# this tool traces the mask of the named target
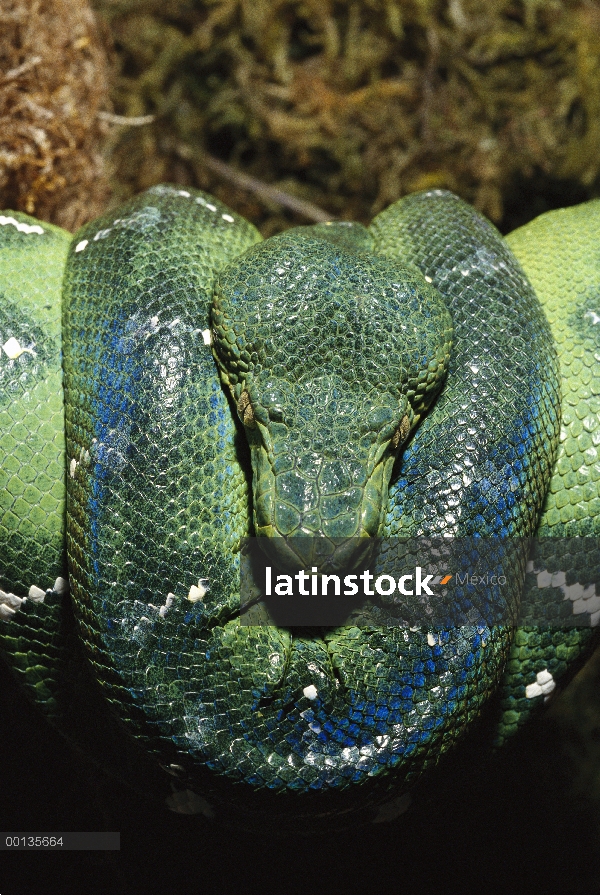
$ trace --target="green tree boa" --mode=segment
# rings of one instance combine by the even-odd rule
[[[255,228],[215,199],[196,190],[160,185],[71,235],[17,212],[0,215],[0,648],[31,697],[69,738],[137,787],[161,794],[170,780],[169,806],[243,824],[309,827],[347,817],[353,823],[391,818],[405,807],[404,793],[486,710],[497,743],[517,729],[591,646],[600,615],[599,555],[600,325],[598,248],[600,201],[548,214],[503,239],[487,221],[450,193],[435,191],[408,196],[381,213],[368,228],[344,223],[299,227],[262,242]],[[329,572],[352,570],[365,560],[364,546],[377,541],[376,575],[394,568],[388,546],[413,538],[498,540],[494,574],[441,584],[423,616],[390,623],[386,596],[357,606],[344,625],[313,628],[276,625],[259,596],[250,603],[253,624],[240,623],[240,546],[253,535],[268,539],[282,568],[311,569],[316,542],[328,544]],[[450,592],[459,607],[460,624],[444,621]],[[528,538],[538,535],[537,554],[528,560]]]

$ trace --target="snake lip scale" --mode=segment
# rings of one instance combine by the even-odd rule
[[[600,317],[597,257],[600,202],[549,213],[503,239],[489,222],[452,194],[438,189],[405,197],[379,214],[368,228],[348,221],[297,227],[265,240],[242,217],[202,191],[161,184],[71,235],[16,211],[0,214],[0,652],[48,720],[100,765],[172,809],[235,826],[307,831],[391,820],[407,809],[411,787],[485,714],[484,750],[512,735],[572,672],[593,645],[600,616],[600,462]],[[278,569],[342,575],[369,566],[378,582],[397,582],[399,566],[430,573],[421,551],[429,544],[433,594],[406,592],[400,611],[386,590],[352,605],[343,623],[279,624],[254,572],[244,565],[246,539],[257,537]],[[251,598],[239,597],[248,578]]]

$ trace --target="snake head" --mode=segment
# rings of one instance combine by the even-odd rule
[[[256,535],[272,538],[285,564],[305,568],[315,560],[309,540],[327,538],[336,556],[328,568],[353,567],[364,555],[364,538],[377,537],[384,516],[393,464],[400,448],[441,387],[448,366],[452,329],[451,319],[439,295],[415,269],[302,232],[290,231],[253,247],[221,271],[214,292],[212,310],[213,349],[223,383],[229,389],[249,440],[253,473],[253,513]],[[306,539],[306,549],[297,548],[301,538]]]

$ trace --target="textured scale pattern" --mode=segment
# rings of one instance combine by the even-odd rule
[[[68,661],[68,646],[65,640],[60,599],[39,612],[39,599],[67,574],[64,523],[66,494],[64,468],[65,462],[64,410],[61,361],[61,284],[71,236],[63,231],[18,212],[0,216],[2,255],[0,273],[0,618],[7,620],[1,643],[17,676],[51,718],[60,716],[56,694],[65,690],[61,667]],[[32,599],[27,599],[33,586]]]
[[[497,739],[513,731],[584,651],[600,612],[597,557],[589,551],[568,561],[579,581],[561,581],[545,554],[530,561],[521,625],[514,631],[528,561],[525,539],[533,535],[552,474],[542,525],[545,535],[598,535],[598,299],[592,206],[589,226],[576,208],[570,218],[542,218],[510,240],[534,287],[494,228],[452,194],[435,191],[406,198],[380,214],[370,228],[340,223],[297,228],[263,242],[254,228],[210,195],[161,185],[83,228],[73,237],[17,214],[0,227],[0,384],[0,410],[9,426],[0,430],[0,647],[39,705],[75,740],[139,788],[165,791],[162,767],[197,812],[231,823],[310,827],[347,815],[355,822],[391,817],[401,809],[401,794],[462,735],[496,691]],[[486,589],[483,600],[500,602],[509,624],[386,626],[367,613],[343,628],[301,629],[240,625],[239,558],[241,539],[256,532],[278,538],[287,557],[284,535],[481,536],[501,537],[495,560],[508,586]],[[62,330],[67,456],[60,457],[63,432],[59,357]],[[556,351],[536,293],[544,303],[561,355],[563,422]],[[558,629],[567,612],[586,616],[587,628]],[[525,622],[540,616],[540,599],[553,626],[544,631]],[[468,584],[456,596],[466,610],[479,604]],[[66,537],[74,622],[66,589],[63,541]],[[376,560],[379,571],[389,570],[393,557],[384,549]],[[68,528],[62,520],[66,468]],[[569,292],[568,312],[555,298]],[[54,555],[38,551],[52,541]]]
[[[64,420],[61,357],[60,305],[62,276],[70,239],[64,231],[47,224],[43,225],[24,214],[15,213],[8,216],[0,215],[3,261],[0,274],[0,508],[2,547],[2,563],[0,567],[0,587],[25,597],[32,583],[46,589],[65,568],[63,520],[65,500],[64,465]]]
[[[600,623],[600,367],[600,262],[596,240],[600,223],[600,202],[594,201],[582,206],[550,212],[507,236],[507,243],[523,266],[543,306],[561,357],[562,416],[558,452],[537,533],[549,542],[545,548],[543,541],[530,566],[521,615],[523,622],[513,644],[500,690],[501,718],[497,735],[500,742],[528,719],[531,712],[553,692],[555,684],[567,674],[571,665],[592,642],[595,627]],[[527,624],[528,617],[540,618],[540,603],[549,622],[545,630]]]
[[[532,290],[494,227],[451,194],[436,191],[408,197],[380,214],[372,224],[376,248],[391,257],[410,256],[448,299],[454,326],[453,355],[447,387],[404,454],[400,474],[393,487],[392,512],[386,524],[386,534],[433,535],[520,537],[533,533],[554,456],[552,447],[558,435],[559,417],[558,366],[547,323]]]
[[[252,425],[247,426],[253,465],[255,528],[259,535],[290,537],[313,534],[336,538],[376,537],[387,502],[387,487],[398,441],[404,441],[445,380],[453,326],[442,299],[416,272],[369,254],[357,254],[329,239],[319,239],[300,227],[259,245],[224,270],[218,281],[212,312],[215,349],[223,380],[229,384],[236,405],[242,400],[252,407]],[[390,443],[401,428],[402,432],[392,449]]]

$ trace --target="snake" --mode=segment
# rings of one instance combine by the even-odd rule
[[[0,652],[28,696],[73,745],[135,787],[166,801],[169,808],[237,827],[306,830],[388,821],[403,813],[415,785],[486,718],[486,747],[495,748],[519,729],[567,680],[595,644],[600,614],[600,247],[600,200],[546,213],[504,238],[483,216],[451,192],[432,190],[404,197],[377,215],[369,227],[345,220],[295,227],[264,240],[253,225],[204,191],[159,184],[73,234],[17,211],[0,214]],[[314,580],[374,567],[378,582],[341,619],[280,623],[248,555],[255,546],[284,582],[312,570]],[[397,579],[404,602],[389,597]]]

